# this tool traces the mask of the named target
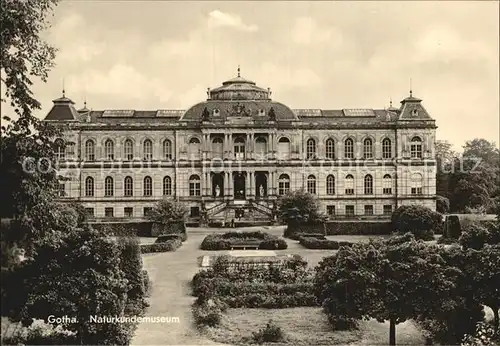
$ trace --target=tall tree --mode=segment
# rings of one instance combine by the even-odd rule
[[[400,237],[395,237],[385,241],[376,241],[366,244],[358,244],[349,248],[341,248],[334,260],[326,259],[320,264],[315,281],[317,295],[327,313],[333,315],[340,313],[344,319],[351,318],[360,319],[374,318],[381,322],[390,321],[389,344],[396,345],[396,325],[431,311],[438,311],[451,302],[449,295],[453,290],[459,272],[448,265],[439,254],[439,249],[416,241],[410,234]]]
[[[459,155],[452,149],[452,145],[448,141],[442,140],[437,140],[435,145],[437,166],[436,185],[436,193],[441,196],[448,197],[449,199],[449,190],[448,183],[449,175],[452,170],[454,159]]]
[[[33,114],[33,110],[40,109],[40,102],[35,99],[31,89],[33,82],[32,77],[40,78],[44,83],[47,78],[48,72],[53,65],[56,49],[43,40],[40,35],[49,25],[47,18],[57,4],[57,0],[0,0],[1,5],[0,20],[0,36],[2,44],[0,48],[0,68],[2,72],[1,85],[4,94],[1,98],[2,103],[9,102],[19,117],[18,121],[13,124],[12,131],[17,132],[22,132],[28,135],[32,132],[33,128],[37,128],[39,122]]]
[[[0,189],[1,217],[34,218],[30,214],[33,209],[51,210],[46,204],[55,199],[58,180],[54,158],[54,145],[51,138],[60,132],[36,118],[33,112],[41,108],[32,91],[33,77],[45,82],[53,61],[56,50],[41,38],[41,34],[48,26],[48,18],[56,4],[57,0],[1,0],[0,21],[0,36],[2,44],[0,50],[1,87],[2,91],[1,102],[10,104],[16,115],[15,120],[8,116],[3,117],[5,125],[1,126],[2,137],[1,148],[0,181],[2,185]]]
[[[495,143],[481,138],[477,138],[466,142],[463,148],[463,156],[469,158],[474,158],[472,157],[480,158],[484,162],[492,166],[498,166],[500,162],[500,150]]]

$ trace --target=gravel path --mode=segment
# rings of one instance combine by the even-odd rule
[[[198,269],[197,257],[202,253],[198,248],[201,241],[206,234],[190,234],[189,238],[177,252],[149,254],[143,256],[144,269],[148,271],[153,287],[149,301],[150,305],[145,316],[150,317],[164,317],[170,319],[170,323],[158,323],[144,322],[140,323],[130,345],[220,345],[202,336],[195,328],[191,308],[195,298],[190,295],[189,283]]]

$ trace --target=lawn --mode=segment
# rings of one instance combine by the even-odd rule
[[[314,308],[267,309],[229,309],[223,318],[221,325],[216,328],[207,328],[207,336],[217,342],[225,342],[234,345],[248,345],[252,343],[251,338],[252,333],[265,326],[270,319],[276,324],[281,327],[285,335],[286,342],[268,344],[277,346],[288,345],[304,346],[313,345],[331,345],[338,344],[361,345],[388,344],[389,323],[380,323],[374,320],[362,321],[358,330],[346,331],[333,331],[328,324],[326,316],[322,313],[321,308]],[[425,341],[417,327],[410,320],[397,326],[396,330],[397,338],[397,344],[405,344],[422,345]]]

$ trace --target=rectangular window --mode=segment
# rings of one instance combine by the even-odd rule
[[[330,216],[334,216],[335,214],[335,205],[328,205],[327,208],[327,214]]]
[[[412,187],[411,190],[411,194],[414,195],[422,195],[422,188],[420,187]]]
[[[58,193],[59,197],[65,197],[66,195],[65,188],[65,184],[63,183],[59,183],[58,189]]]
[[[148,216],[151,212],[152,211],[152,207],[144,207],[143,211],[144,215],[144,216]]]
[[[133,215],[133,207],[125,207],[124,210],[124,216],[127,217],[132,217]]]
[[[193,217],[198,217],[200,216],[200,212],[199,207],[191,207],[190,212],[190,216]]]
[[[85,208],[85,212],[88,217],[94,217],[94,208]]]
[[[114,217],[114,208],[112,207],[106,207],[105,210],[105,217],[111,218]]]
[[[373,205],[365,205],[364,208],[364,214],[367,215],[373,215]]]
[[[355,214],[355,209],[354,205],[346,205],[345,208],[345,212],[346,216],[354,216]]]
[[[383,208],[383,214],[386,215],[392,215],[392,205],[384,205]]]
[[[352,188],[346,188],[345,190],[345,194],[348,195],[353,195],[354,193],[354,189]]]
[[[390,188],[383,188],[383,194],[392,194],[392,189]]]

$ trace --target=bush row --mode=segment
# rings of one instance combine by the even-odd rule
[[[345,241],[338,241],[323,239],[318,239],[306,236],[302,236],[299,240],[300,244],[305,247],[309,249],[325,249],[338,250],[342,246],[352,246],[353,244],[349,242]]]
[[[145,245],[141,245],[141,253],[143,254],[147,253],[168,252],[176,251],[182,244],[181,240],[177,239],[173,239],[175,240],[170,240],[166,242],[160,243],[149,244]]]
[[[151,236],[152,228],[152,222],[133,222],[111,223],[101,223],[103,222],[95,223],[90,222],[90,225],[95,229],[99,231],[103,231],[106,235],[113,236],[138,236],[147,237]]]
[[[292,295],[298,293],[313,293],[313,288],[312,279],[307,282],[287,284],[268,282],[237,282],[216,278],[204,279],[200,284],[193,288],[193,294],[198,297],[202,296],[206,297],[219,296],[226,298],[227,297],[235,297],[252,294],[285,295]]]
[[[326,231],[326,235],[387,235],[392,234],[393,230],[391,222],[385,222],[363,221],[330,221],[325,223]]]
[[[312,307],[319,306],[316,296],[312,293],[306,292],[297,292],[293,294],[283,295],[279,295],[255,293],[233,297],[224,297],[223,300],[226,305],[231,308],[256,308],[279,309],[298,307]]]
[[[287,249],[287,244],[285,240],[276,236],[261,232],[230,232],[223,234],[211,234],[205,237],[201,244],[200,248],[203,250],[229,250],[233,245],[237,245],[245,243],[255,243],[260,249],[275,250]]]

